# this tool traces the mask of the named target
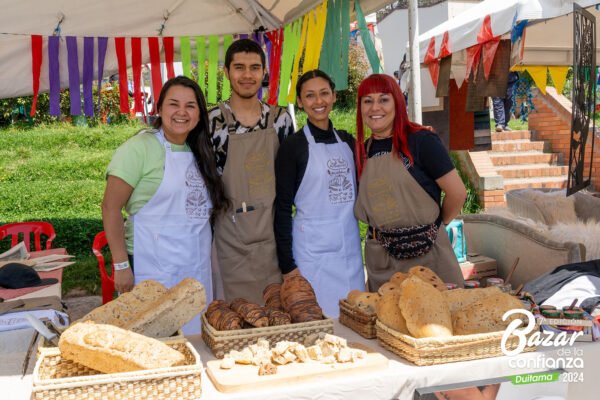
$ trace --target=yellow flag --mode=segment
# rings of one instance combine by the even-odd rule
[[[327,0],[325,0],[321,6],[317,7],[314,11],[310,13],[306,47],[306,54],[303,66],[303,71],[309,71],[318,68],[321,50],[326,23],[327,15]]]
[[[525,66],[525,70],[527,71],[534,81],[536,85],[539,89],[545,96],[546,92],[547,72],[547,66]]]
[[[556,90],[559,95],[562,94],[568,71],[569,67],[565,66],[549,66],[548,69],[553,81],[555,85]]]

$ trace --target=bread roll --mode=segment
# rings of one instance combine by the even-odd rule
[[[378,302],[376,309],[377,319],[385,325],[392,329],[405,334],[409,334],[405,319],[402,314],[399,305],[401,290],[396,290],[387,293],[382,296]]]
[[[125,327],[142,312],[147,309],[149,304],[158,299],[167,292],[167,288],[159,282],[152,280],[145,280],[136,285],[131,292],[123,293],[117,298],[93,310],[79,320],[83,321],[91,320],[97,323],[109,324],[120,327]]]
[[[347,298],[348,303],[353,306],[356,306],[357,300],[357,298],[365,292],[355,289],[348,293]]]
[[[473,303],[491,295],[502,292],[496,287],[488,287],[486,288],[464,289],[457,289],[444,291],[443,294],[449,306],[451,313],[454,313],[469,306]]]
[[[103,373],[114,373],[168,367],[185,364],[185,359],[184,355],[157,340],[110,325],[89,322],[76,323],[63,332],[59,341],[59,347],[62,357]]]
[[[376,306],[381,297],[378,293],[364,292],[358,296],[356,300],[356,307],[364,312],[368,314],[374,314],[376,311]]]
[[[434,287],[440,291],[444,291],[448,290],[443,281],[437,274],[427,267],[423,266],[416,266],[409,269],[408,274],[415,276],[426,282],[430,283]]]
[[[389,292],[397,290],[399,288],[399,284],[398,284],[391,282],[385,282],[378,290],[378,294],[381,296]]]
[[[147,310],[141,313],[133,320],[126,324],[125,328],[144,335],[155,338],[171,336],[180,329],[188,322],[202,312],[206,305],[206,297],[205,290],[202,284],[195,279],[191,278],[185,278],[179,283],[167,291],[168,292],[156,300],[148,304]]]
[[[518,316],[514,315],[506,321],[502,321],[502,317],[505,312],[512,309],[522,309],[523,305],[518,299],[505,293],[498,292],[475,302],[463,309],[456,312],[453,316],[453,326],[455,335],[461,335],[492,332],[500,331],[504,330],[513,319],[518,318]]]
[[[393,284],[399,285],[405,280],[407,279],[409,275],[406,273],[401,272],[397,272],[393,274],[389,280],[390,283],[395,283]]]
[[[445,337],[452,336],[452,323],[450,310],[442,294],[432,285],[422,280],[415,276],[411,276],[401,284],[402,291],[399,301],[399,306],[403,316],[406,321],[408,330],[412,336],[416,338],[433,337]]]

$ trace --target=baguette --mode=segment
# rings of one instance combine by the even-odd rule
[[[157,338],[162,337],[168,337],[172,335],[180,329],[193,318],[204,310],[206,303],[206,297],[205,290],[202,284],[193,278],[186,278],[170,289],[162,296],[156,300],[148,304],[147,308],[123,327],[129,330],[151,337]]]
[[[91,321],[76,323],[63,332],[59,341],[59,347],[62,357],[103,373],[117,373],[182,365],[186,362],[184,355],[161,342],[111,325],[101,324],[96,324]]]
[[[108,324],[123,328],[125,327],[153,302],[158,299],[167,292],[167,288],[159,282],[152,280],[145,280],[134,287],[132,291],[121,294],[118,298],[107,303],[93,310],[79,320],[80,322],[90,320],[97,323]]]

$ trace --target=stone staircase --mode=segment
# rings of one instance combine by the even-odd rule
[[[531,131],[514,131],[510,132],[492,132],[491,137],[491,149],[488,153],[491,161],[498,175],[503,176],[504,192],[515,189],[532,188],[566,188],[567,182],[568,166],[563,163],[562,154],[548,152],[549,144],[545,141],[537,141],[531,140]]]

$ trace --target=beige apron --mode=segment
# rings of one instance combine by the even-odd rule
[[[381,156],[370,158],[365,166],[360,180],[358,198],[354,209],[356,217],[376,229],[386,229],[426,224],[431,224],[439,216],[440,208],[432,198],[407,171],[402,160],[389,153]],[[374,292],[396,272],[407,272],[412,266],[421,265],[428,267],[437,273],[444,282],[457,283],[461,288],[464,283],[458,262],[450,244],[448,236],[442,223],[435,243],[428,253],[415,258],[398,260],[389,254],[374,238],[365,238],[365,260],[368,277],[368,289]]]
[[[215,224],[215,240],[218,261],[224,289],[225,300],[230,301],[238,297],[263,305],[262,291],[270,283],[281,282],[282,278],[278,263],[273,228],[275,189],[274,161],[279,145],[278,137],[273,126],[275,110],[271,108],[267,125],[268,129],[254,131],[242,134],[235,134],[235,123],[231,112],[221,104],[219,107],[229,130],[228,155],[222,177],[226,195],[231,201],[232,207],[218,217]],[[244,201],[248,212],[241,211]]]

